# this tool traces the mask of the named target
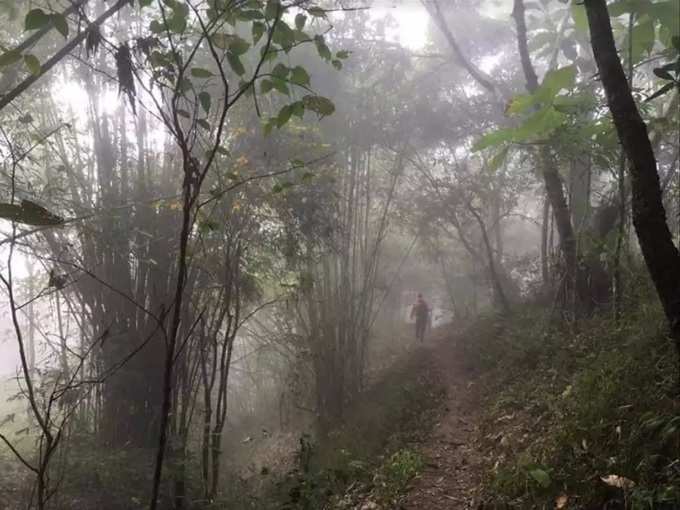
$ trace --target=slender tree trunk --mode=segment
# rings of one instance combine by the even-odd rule
[[[667,224],[655,157],[646,126],[640,115],[618,54],[613,35],[606,0],[585,0],[593,51],[617,133],[630,165],[633,222],[644,259],[658,294],[670,327],[671,335],[676,344],[680,361],[680,254],[673,243],[672,236]]]
[[[614,317],[617,322],[621,317],[623,298],[623,283],[621,263],[621,255],[626,234],[626,204],[625,173],[626,161],[625,154],[622,152],[620,156],[619,166],[617,179],[619,215],[619,221],[617,229],[617,235],[613,266],[614,309]]]
[[[544,146],[540,146],[538,156],[540,169],[544,179],[547,197],[553,210],[556,225],[560,240],[560,246],[563,254],[565,266],[565,274],[564,278],[566,295],[566,303],[572,302],[571,296],[576,292],[577,258],[577,242],[572,223],[570,213],[559,172],[553,162],[549,149]],[[514,0],[513,16],[517,25],[518,43],[518,48],[525,77],[527,90],[531,93],[535,92],[539,85],[538,78],[532,64],[528,48],[525,15],[525,9],[523,0]]]
[[[437,258],[439,262],[441,270],[442,277],[444,281],[446,290],[449,298],[453,313],[454,319],[459,319],[461,316],[459,309],[458,311],[457,301],[451,279],[447,270],[445,262],[444,257],[440,250],[437,250]]]
[[[620,319],[623,300],[623,283],[621,263],[621,254],[623,249],[626,236],[626,184],[625,180],[626,160],[625,150],[621,150],[617,179],[619,207],[619,222],[617,230],[617,240],[616,244],[613,264],[614,310],[614,315],[616,322]],[[629,14],[628,33],[628,41],[629,43],[627,56],[628,62],[628,77],[629,85],[632,89],[633,81],[633,28],[635,17],[633,13]]]
[[[544,198],[543,207],[541,237],[541,271],[543,286],[546,290],[551,284],[549,269],[549,231],[551,218],[550,215],[550,203],[547,196]]]
[[[35,374],[36,362],[35,334],[37,319],[35,311],[33,298],[35,291],[35,284],[34,280],[35,276],[34,267],[31,261],[27,262],[28,276],[28,294],[27,299],[31,300],[28,306],[28,329],[27,360],[29,373]]]
[[[480,228],[482,234],[482,238],[487,254],[490,276],[492,280],[493,289],[501,308],[502,312],[506,315],[510,313],[510,306],[501,282],[495,261],[495,257],[485,224],[479,212],[470,205],[468,205],[468,209],[475,218]]]

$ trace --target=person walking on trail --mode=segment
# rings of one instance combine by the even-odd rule
[[[411,319],[415,319],[415,324],[416,340],[424,342],[426,328],[429,320],[430,310],[429,306],[423,297],[421,293],[418,293],[416,301],[413,306],[411,312]]]

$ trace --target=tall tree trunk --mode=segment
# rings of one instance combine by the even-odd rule
[[[667,223],[655,156],[645,124],[641,117],[617,52],[607,7],[605,0],[584,0],[591,34],[591,43],[601,79],[618,136],[629,162],[632,192],[632,210],[633,222],[645,262],[657,291],[670,327],[671,334],[680,355],[680,254],[674,244]]]
[[[560,246],[564,257],[565,267],[565,277],[566,303],[571,302],[576,291],[575,283],[577,271],[577,244],[570,213],[559,172],[551,159],[550,150],[543,145],[539,150],[538,156],[540,169],[544,179],[546,190],[546,194],[554,213],[555,222],[560,240]],[[532,64],[528,48],[525,15],[525,9],[523,0],[514,0],[513,16],[517,27],[518,48],[525,77],[527,90],[531,93],[535,92],[539,85],[538,78]]]

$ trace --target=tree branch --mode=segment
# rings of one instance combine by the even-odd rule
[[[77,35],[41,66],[40,73],[31,75],[25,79],[12,90],[0,98],[0,112],[2,110],[24,92],[57,64],[82,42],[85,40],[88,34],[88,30],[83,30]],[[90,25],[92,26],[99,26],[123,7],[130,4],[129,0],[119,0]]]

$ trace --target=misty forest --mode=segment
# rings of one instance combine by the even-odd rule
[[[0,510],[303,510],[680,509],[680,0],[0,0]]]

